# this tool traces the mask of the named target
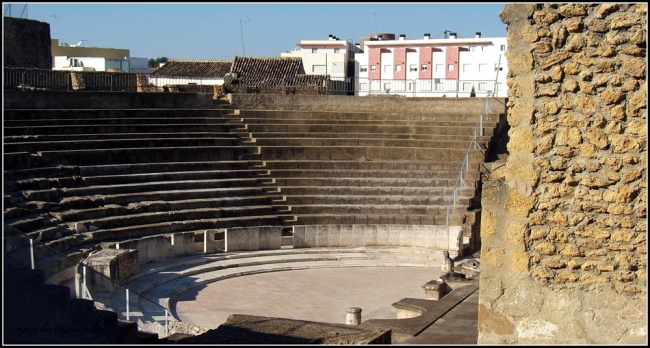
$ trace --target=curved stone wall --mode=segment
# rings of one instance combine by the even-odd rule
[[[647,8],[645,4],[512,4],[505,6],[499,17],[508,27],[509,97],[508,121],[510,125],[507,163],[483,186],[482,243],[482,265],[479,310],[479,344],[509,343],[526,344],[641,344],[647,342],[647,121],[646,107],[647,81],[646,35],[647,31]]]

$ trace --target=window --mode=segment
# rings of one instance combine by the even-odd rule
[[[384,65],[384,70],[382,70],[386,73],[392,72],[392,65]]]
[[[402,69],[402,68],[401,64],[397,64],[399,65],[396,65],[396,71],[400,72]]]
[[[391,88],[391,83],[384,83],[384,89],[385,91],[389,91]]]
[[[422,64],[421,69],[421,71],[427,71],[428,69],[427,70],[427,66],[426,64]]]
[[[439,72],[445,71],[442,69],[444,69],[444,65],[442,64],[436,64],[436,70],[434,71]]]
[[[463,82],[462,89],[464,91],[470,91],[471,89],[471,83],[469,82]]]
[[[487,72],[487,64],[483,63],[480,63],[478,69],[479,67],[479,72]]]
[[[479,82],[478,87],[478,91],[483,91],[483,92],[487,91],[487,83],[485,82]]]
[[[316,48],[312,48],[312,53],[317,53],[318,49]]]
[[[414,91],[415,87],[415,83],[413,82],[409,82],[408,85],[408,91]]]
[[[340,53],[340,49],[339,48],[335,48],[334,51],[334,53]]]
[[[332,65],[332,73],[343,73],[343,62],[333,62]]]
[[[443,84],[440,79],[435,79],[434,81],[435,87],[435,91],[444,91]]]
[[[361,65],[360,68],[360,72],[367,72],[367,66],[365,65]]]
[[[371,66],[371,71],[376,71],[376,66],[374,65]]]
[[[449,64],[448,66],[448,70],[451,71],[455,70],[454,69],[454,64]]]
[[[360,83],[359,85],[360,91],[367,91],[368,89],[367,83]]]
[[[506,45],[500,45],[500,51],[505,51],[506,49]]]
[[[313,65],[312,68],[312,72],[316,74],[326,74],[326,66],[324,65]]]
[[[470,72],[471,70],[471,64],[463,64],[463,72]]]
[[[494,66],[494,71],[501,71],[503,70],[500,64],[498,63],[497,62]]]
[[[409,68],[409,71],[412,72],[417,71],[417,65],[415,64],[411,64]]]

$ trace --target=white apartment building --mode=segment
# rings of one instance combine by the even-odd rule
[[[355,55],[361,52],[359,48],[346,40],[342,40],[330,34],[328,40],[302,40],[297,45],[296,50],[282,53],[280,57],[301,57],[304,69],[304,73],[308,75],[329,75],[333,79],[340,79],[352,76]]]
[[[415,97],[470,97],[473,88],[476,97],[486,96],[489,92],[498,97],[507,97],[507,61],[505,54],[507,47],[507,38],[482,38],[478,31],[474,38],[458,38],[456,33],[451,33],[447,39],[431,39],[429,33],[420,39],[407,39],[403,34],[397,39],[388,40],[384,39],[368,40],[364,42],[363,53],[355,53],[356,69],[355,94],[360,96],[372,94],[387,93]]]
[[[125,57],[121,59],[117,58],[93,57],[81,57],[55,56],[53,58],[54,63],[53,70],[82,71],[96,71],[100,72],[107,71],[111,68],[116,68],[128,73],[149,73],[148,64],[148,59],[146,58]]]

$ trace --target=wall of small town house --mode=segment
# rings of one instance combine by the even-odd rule
[[[499,15],[508,29],[509,98],[507,119],[510,126],[506,166],[483,185],[482,239],[479,308],[479,344],[647,344],[647,59],[646,54],[647,4],[598,4],[507,4]]]
[[[4,67],[32,68],[45,69],[52,69],[52,61],[50,31],[50,24],[38,21],[20,18],[8,17],[4,17],[3,35],[3,53]]]

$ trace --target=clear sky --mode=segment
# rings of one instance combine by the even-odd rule
[[[257,3],[253,2],[145,3],[34,3],[18,3],[3,3],[4,16],[9,16],[7,4],[11,4],[11,16],[31,19],[50,23],[52,38],[71,44],[84,40],[84,46],[91,47],[129,49],[131,57],[154,58],[163,56],[173,59],[230,59],[234,56],[275,57],[287,50],[294,50],[300,40],[326,40],[330,33],[340,39],[359,43],[360,39],[375,32],[384,33],[405,34],[407,39],[419,39],[429,32],[432,38],[444,38],[444,30],[456,32],[459,37],[473,37],[478,30],[485,37],[505,37],[507,32],[498,15],[506,3],[445,3],[423,2],[386,3],[320,2],[311,3],[295,2]]]

